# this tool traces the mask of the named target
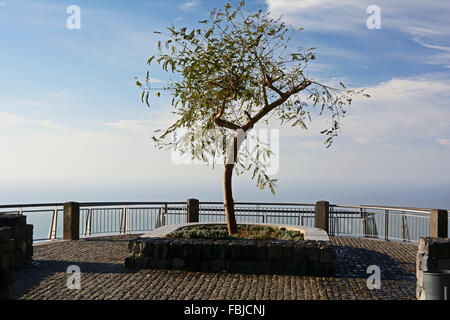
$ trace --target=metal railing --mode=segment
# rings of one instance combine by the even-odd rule
[[[62,224],[58,224],[58,221],[62,221],[63,207],[64,203],[43,203],[41,204],[22,204],[4,205],[0,205],[0,213],[21,214],[27,214],[27,223],[35,226],[33,232],[33,241],[37,241],[57,239],[60,232],[62,235]],[[36,232],[36,226],[40,226],[40,230]]]
[[[430,227],[429,222],[431,209],[394,207],[372,206],[330,205],[329,226],[329,235],[346,235],[377,238],[388,240],[417,242],[418,238],[428,236]]]
[[[235,202],[235,214],[237,223],[251,223],[284,224],[293,225],[314,226],[314,204],[290,203],[266,203],[244,202]],[[225,222],[225,214],[223,202],[200,202],[199,209],[199,222]]]
[[[160,226],[167,224],[184,222],[183,216],[186,216],[186,203],[150,203],[141,205],[126,204],[120,207],[113,207],[105,205],[97,206],[91,205],[86,208],[80,208],[80,224],[83,228],[82,236],[88,236],[95,234],[134,233],[142,232],[152,230]]]
[[[80,207],[80,236],[85,237],[95,235],[110,235],[115,234],[138,233],[149,231],[166,224],[179,223],[185,222],[186,210],[186,202],[87,202],[85,203],[79,203]],[[61,239],[63,238],[62,222],[63,220],[63,203],[32,204],[6,205],[0,206],[0,213],[27,214],[27,224],[34,224],[33,241],[39,241]]]
[[[419,237],[425,237],[429,235],[429,214],[431,209],[372,206],[333,205],[329,205],[329,235],[367,237],[399,241],[417,241]],[[103,235],[147,232],[163,225],[186,222],[187,216],[187,202],[86,202],[80,204],[80,236],[87,237],[94,235]],[[235,202],[235,215],[238,223],[257,223],[299,225],[314,227],[315,215],[315,204],[293,203],[275,203]],[[63,203],[45,203],[43,204],[28,204],[0,205],[0,213],[10,213],[27,214],[27,223],[34,225],[34,241],[62,239]],[[225,222],[224,206],[222,202],[199,202],[199,222]]]

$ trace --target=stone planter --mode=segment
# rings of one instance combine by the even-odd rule
[[[156,229],[150,233],[129,242],[129,255],[124,262],[127,267],[134,267],[156,269],[172,269],[208,272],[226,272],[268,274],[274,273],[281,274],[314,275],[322,276],[331,275],[334,271],[334,257],[333,248],[326,234],[322,230],[311,228],[283,226],[292,230],[302,231],[305,236],[306,240],[302,241],[282,240],[251,240],[247,239],[229,240],[181,239],[164,238],[165,235],[179,228],[189,225],[196,225],[204,223],[192,223],[181,225],[172,225]],[[308,235],[313,238],[318,240],[308,239]]]
[[[450,238],[438,238],[426,237],[424,238],[419,238],[418,249],[416,260],[416,276],[417,280],[416,291],[416,298],[419,300],[425,300],[425,292],[423,283],[424,281],[423,275],[424,271],[450,270]]]
[[[15,214],[0,214],[0,299],[13,299],[14,270],[27,262],[32,260],[33,250],[32,242],[33,236],[33,225],[26,224],[26,216]]]

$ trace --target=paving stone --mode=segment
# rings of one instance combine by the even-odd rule
[[[344,237],[331,237],[336,263],[334,276],[322,277],[301,276],[304,266],[296,254],[301,254],[293,247],[293,260],[298,263],[286,267],[299,270],[299,275],[226,273],[220,272],[222,259],[212,260],[219,272],[197,272],[151,269],[127,268],[123,263],[128,254],[128,240],[137,238],[138,234],[87,238],[76,241],[56,241],[34,246],[34,261],[27,263],[15,273],[14,295],[17,299],[32,300],[83,300],[106,299],[110,300],[135,299],[157,300],[202,299],[254,300],[267,299],[302,300],[306,299],[337,300],[370,300],[404,299],[415,300],[416,281],[415,276],[415,264],[417,245],[408,243]],[[380,266],[382,274],[381,290],[368,290],[366,283],[368,266],[373,264]],[[67,266],[76,264],[81,268],[81,290],[71,290],[67,288]],[[170,262],[183,269],[185,261],[178,258]],[[257,261],[257,268],[270,269],[270,265],[260,265],[261,261]],[[257,248],[255,258],[262,254]]]

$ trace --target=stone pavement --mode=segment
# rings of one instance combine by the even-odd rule
[[[102,299],[114,300],[121,299],[141,300],[180,299],[187,300],[196,299],[259,300],[344,299],[415,299],[415,261],[417,249],[415,244],[367,239],[340,237],[330,237],[334,245],[337,264],[336,274],[332,277],[310,277],[286,275],[264,275],[192,272],[159,270],[141,270],[125,268],[123,263],[126,256],[128,240],[139,235],[123,235],[82,239],[78,241],[57,241],[34,246],[34,260],[15,272],[15,299],[91,299],[95,300]],[[381,269],[381,290],[368,290],[366,280],[369,275],[366,271],[369,265],[378,265]],[[67,288],[67,267],[71,265],[78,265],[81,270],[81,290]]]

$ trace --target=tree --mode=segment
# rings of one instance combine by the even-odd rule
[[[306,129],[306,119],[311,120],[311,110],[317,106],[319,116],[331,115],[331,126],[320,133],[326,136],[325,144],[329,147],[339,130],[340,119],[345,115],[345,107],[351,104],[353,94],[362,94],[362,90],[348,90],[341,82],[339,88],[329,86],[308,78],[305,72],[310,61],[315,59],[314,49],[293,48],[288,44],[297,30],[287,26],[279,19],[273,19],[261,10],[254,13],[245,13],[243,0],[239,5],[233,6],[228,3],[220,10],[212,9],[209,19],[200,21],[201,27],[194,29],[167,27],[168,33],[154,32],[166,38],[158,42],[158,54],[147,61],[149,66],[155,58],[165,71],[170,71],[178,78],[161,88],[151,88],[148,70],[146,80],[135,82],[142,90],[141,100],[149,106],[149,92],[154,89],[159,98],[161,89],[170,92],[177,120],[165,130],[156,130],[158,136],[151,137],[159,148],[168,147],[209,163],[218,156],[224,156],[223,190],[225,210],[229,234],[237,233],[232,192],[232,177],[234,170],[237,174],[253,169],[253,178],[262,190],[267,185],[273,193],[276,180],[269,177],[262,159],[271,155],[271,150],[259,142],[253,150],[241,150],[241,144],[255,124],[275,115],[281,122]],[[181,128],[187,131],[181,138],[176,132]],[[224,141],[219,148],[219,140]]]

